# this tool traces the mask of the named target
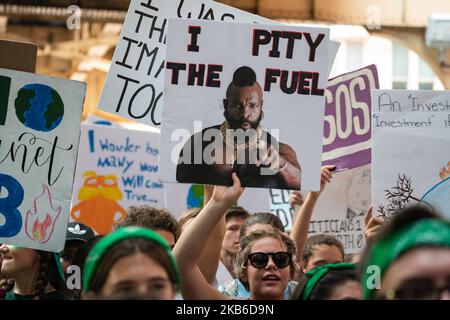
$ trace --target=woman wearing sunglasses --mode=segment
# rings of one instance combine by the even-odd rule
[[[272,300],[285,298],[284,293],[296,267],[295,262],[295,244],[291,239],[279,231],[271,229],[263,231],[255,231],[241,239],[240,246],[235,263],[236,274],[245,286],[249,289],[251,294],[250,298],[256,300],[263,299]],[[201,300],[214,299],[229,299],[206,281],[197,264],[204,248],[210,237],[213,229],[223,217],[225,213],[239,198],[243,192],[238,177],[233,173],[233,187],[216,186],[211,199],[202,210],[197,217],[186,229],[175,246],[173,253],[178,263],[183,281],[181,289],[184,299],[197,299]]]

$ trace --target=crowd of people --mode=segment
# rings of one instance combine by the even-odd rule
[[[113,299],[160,299],[211,300],[240,299],[263,300],[350,300],[373,299],[450,299],[450,223],[429,207],[420,204],[398,211],[389,222],[373,216],[371,208],[367,211],[365,229],[367,245],[362,254],[352,255],[345,254],[343,244],[333,236],[321,234],[308,237],[309,225],[321,193],[332,180],[332,166],[323,166],[320,191],[308,193],[304,198],[300,192],[291,192],[291,206],[301,204],[289,233],[285,231],[280,218],[269,211],[252,213],[235,205],[245,190],[241,186],[238,176],[232,173],[233,186],[204,186],[204,206],[183,212],[178,222],[168,210],[145,206],[129,208],[126,218],[116,226],[114,231],[106,235],[96,235],[90,227],[74,222],[68,224],[65,248],[60,254],[3,244],[0,248],[0,299],[12,300]],[[75,267],[81,270],[80,286],[68,287],[68,281]]]

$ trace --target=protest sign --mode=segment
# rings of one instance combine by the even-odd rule
[[[450,165],[450,101],[448,92],[439,91],[383,90],[373,90],[372,95],[372,148],[373,182],[372,188],[374,203],[374,212],[389,220],[398,210],[421,201],[433,207],[450,219]]]
[[[210,0],[179,0],[175,1],[159,0],[131,0],[118,43],[112,59],[111,66],[99,102],[100,109],[110,113],[152,125],[157,126],[161,125],[162,99],[164,80],[164,61],[166,54],[166,37],[169,18],[181,18],[259,23],[276,23],[268,19]],[[328,75],[340,44],[332,41],[329,53]]]
[[[167,44],[165,101],[161,139],[160,176],[163,181],[174,182],[225,185],[231,185],[231,172],[236,172],[244,187],[319,190],[325,100],[324,91],[326,83],[328,59],[328,29],[320,28],[263,25],[170,19],[169,24],[169,35]]]
[[[37,54],[38,48],[36,44],[0,39],[0,68],[12,69],[14,70],[34,73],[36,68],[36,64]]]
[[[203,185],[193,184],[164,183],[164,191],[166,203],[165,206],[177,219],[181,216],[183,212],[193,208],[203,208],[204,196]],[[251,213],[266,211],[270,211],[266,190],[251,188],[247,188],[238,201],[236,205],[244,208]]]
[[[204,194],[203,185],[187,184],[165,183],[164,186],[164,193],[166,202],[165,206],[177,219],[181,217],[182,213],[190,209],[195,208],[202,208],[204,200]]]
[[[295,212],[296,208],[292,207],[289,201],[290,197],[290,191],[288,190],[274,189],[270,189],[268,193],[269,205],[269,211],[278,216],[283,224],[286,232],[290,232],[292,228],[294,220]],[[267,199],[267,194],[265,198]]]
[[[329,183],[321,194],[316,204],[311,220],[309,231],[309,236],[317,234],[323,234],[332,235],[342,242],[346,253],[359,253],[365,248],[364,225],[364,219],[368,209],[371,204],[371,165],[366,165],[361,167],[351,169],[333,174],[333,181]]]
[[[371,90],[379,88],[377,69],[375,65],[371,65],[364,68],[344,74],[329,80],[325,93],[326,100],[322,165],[336,165],[335,172],[350,169],[371,163],[371,138],[370,121]]]
[[[3,243],[42,250],[59,252],[64,246],[80,132],[81,116],[86,87],[84,83],[4,69],[0,69],[0,243]]]
[[[159,128],[152,131],[140,131],[102,125],[85,124],[82,128],[78,160],[72,199],[71,219],[90,226],[97,234],[105,234],[111,231],[114,224],[124,219],[129,206],[147,205],[158,208],[164,207],[164,185],[157,179],[158,167],[159,143]]]

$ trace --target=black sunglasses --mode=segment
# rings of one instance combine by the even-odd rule
[[[290,264],[292,259],[292,255],[287,252],[266,253],[260,252],[256,252],[248,255],[248,259],[253,267],[260,269],[264,268],[268,265],[269,257],[270,256],[275,265],[279,268],[286,268]]]

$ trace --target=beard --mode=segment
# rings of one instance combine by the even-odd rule
[[[248,121],[244,119],[235,120],[230,118],[230,117],[227,111],[225,109],[224,116],[228,123],[230,128],[234,130],[241,129],[245,131],[249,129],[254,129],[255,131],[258,127],[261,121],[263,116],[262,111],[260,114],[257,120],[253,121]],[[242,127],[246,124],[249,124],[250,126],[249,128],[245,129]]]

